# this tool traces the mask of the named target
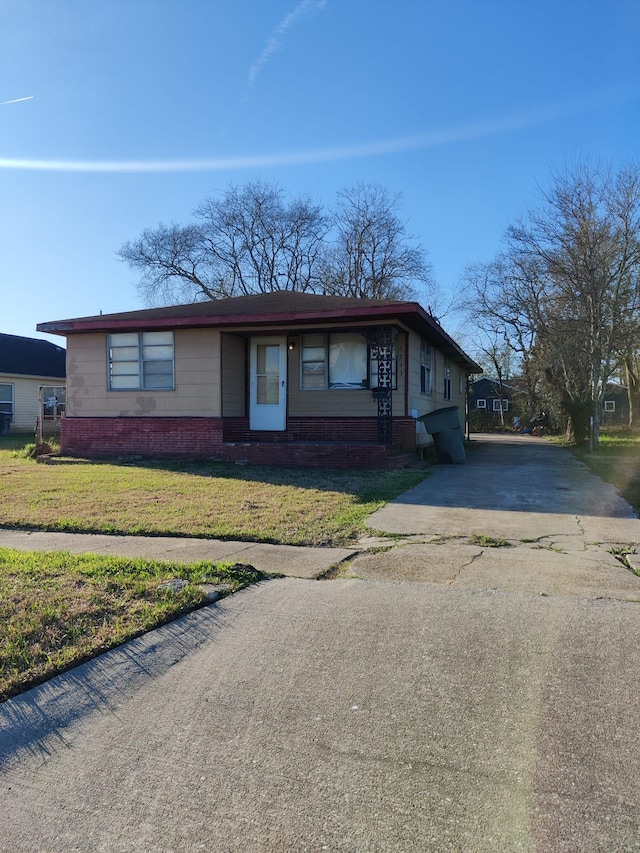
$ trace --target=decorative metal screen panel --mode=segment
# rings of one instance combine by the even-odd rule
[[[377,387],[373,391],[377,404],[378,443],[383,444],[392,444],[392,392],[394,381],[393,369],[394,347],[396,332],[395,326],[383,326],[368,331],[371,362],[377,362]]]

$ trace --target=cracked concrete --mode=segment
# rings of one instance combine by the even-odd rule
[[[630,571],[637,564],[631,556],[623,565],[611,551],[623,549],[632,555],[640,541],[640,521],[613,487],[604,483],[566,450],[531,436],[482,436],[464,466],[442,466],[435,468],[431,476],[372,515],[367,523],[381,544],[384,534],[394,534],[393,549],[384,553],[360,554],[349,562],[345,576],[366,579],[439,583],[471,589],[499,589],[545,595],[564,594],[640,602],[640,578]],[[482,547],[481,539],[505,540],[505,547]],[[365,539],[371,549],[375,537]]]
[[[307,579],[340,577],[439,584],[474,589],[502,589],[547,595],[571,594],[640,601],[640,579],[631,571],[640,564],[633,552],[640,541],[640,521],[612,486],[603,483],[567,451],[535,437],[479,435],[465,466],[437,466],[423,482],[374,513],[368,521],[369,532],[350,548],[317,548],[202,539],[58,533],[0,529],[0,545],[25,550],[64,550],[192,562],[202,560],[235,560],[249,563],[262,571]],[[490,540],[504,540],[507,547],[487,547]],[[613,551],[626,552],[625,561],[617,559]]]
[[[484,441],[465,466],[437,469],[420,490],[398,498],[396,510],[376,513],[370,534],[344,556],[338,581],[304,580],[337,563],[341,553],[332,549],[289,549],[229,542],[105,537],[102,553],[167,548],[174,560],[236,553],[242,559],[299,575],[252,587],[121,646],[0,706],[0,760],[3,764],[0,850],[6,853],[196,851],[401,851],[405,853],[628,853],[640,850],[640,775],[638,765],[638,624],[640,579],[625,566],[636,564],[640,524],[597,478],[585,479],[569,455],[534,439]],[[550,497],[541,513],[525,508],[532,489],[540,502],[546,483]],[[51,541],[22,533],[23,548]],[[510,508],[494,485],[509,481]],[[575,474],[580,487],[553,489]],[[85,550],[89,540],[75,536],[69,543]],[[492,547],[485,536],[506,540],[505,547]],[[375,530],[392,529],[392,537],[376,536]]]

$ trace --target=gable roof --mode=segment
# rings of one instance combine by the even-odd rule
[[[47,377],[64,379],[66,375],[66,354],[65,349],[47,341],[0,333],[0,374],[9,374]]]
[[[38,331],[64,335],[92,332],[136,331],[204,327],[227,329],[234,327],[264,327],[280,325],[301,325],[321,322],[336,325],[342,325],[370,321],[387,324],[400,321],[428,339],[450,358],[463,365],[470,373],[478,373],[482,370],[456,343],[444,330],[437,321],[416,302],[328,296],[290,291],[278,291],[271,293],[260,294],[157,308],[42,323],[37,325]]]

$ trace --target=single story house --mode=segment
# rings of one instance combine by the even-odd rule
[[[0,333],[0,432],[21,432],[34,431],[37,419],[41,413],[41,406],[52,415],[59,414],[64,405],[66,374],[65,366],[66,354],[64,348],[47,341]]]
[[[627,387],[619,383],[611,382],[607,384],[603,397],[601,417],[601,423],[604,425],[627,425],[629,418],[629,396]]]
[[[512,426],[514,417],[523,418],[522,401],[525,395],[518,389],[504,381],[501,388],[499,380],[484,376],[471,381],[469,388],[469,418],[472,431],[481,431],[503,426]]]
[[[188,457],[270,464],[340,467],[384,467],[432,440],[416,418],[440,407],[458,405],[464,422],[467,375],[481,370],[420,305],[415,302],[348,298],[282,291],[175,306],[40,323],[37,330],[67,337],[67,406],[61,434],[62,451],[68,455],[98,457],[138,454],[147,457]]]

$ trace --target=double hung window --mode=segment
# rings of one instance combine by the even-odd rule
[[[110,390],[139,390],[174,389],[174,345],[173,332],[118,333],[109,335],[108,344],[108,356],[109,386]]]
[[[0,384],[0,413],[9,414],[13,421],[14,409],[14,388],[13,384]]]
[[[444,375],[443,398],[446,400],[451,400],[452,393],[451,382],[451,365],[449,360],[445,358],[444,367]]]
[[[431,345],[422,338],[420,353],[420,379],[421,393],[430,394],[432,389],[432,367],[433,351]]]

